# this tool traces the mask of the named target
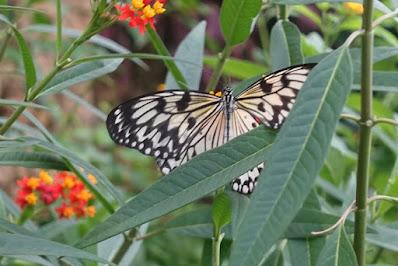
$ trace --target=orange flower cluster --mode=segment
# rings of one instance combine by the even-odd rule
[[[52,177],[50,176],[48,172],[41,170],[38,177],[24,177],[20,180],[17,181],[18,190],[15,199],[16,203],[23,209],[29,206],[33,207],[40,202],[47,206],[49,206],[60,198],[60,205],[55,209],[59,217],[69,219],[75,216],[76,218],[87,217],[93,217],[96,212],[95,206],[93,204],[94,196],[78,178],[73,174],[69,172],[59,172]],[[91,183],[96,184],[96,178],[92,175],[87,175]]]
[[[128,20],[130,27],[134,28],[138,28],[140,33],[144,34],[146,25],[150,25],[154,29],[154,20],[155,16],[163,13],[167,10],[163,7],[166,3],[166,0],[159,0],[155,1],[149,0],[132,0],[131,6],[126,4],[124,5],[115,5],[116,9],[120,12],[119,16],[119,20]]]

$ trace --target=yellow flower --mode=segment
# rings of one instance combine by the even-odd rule
[[[156,1],[153,5],[153,9],[155,10],[156,14],[161,14],[165,12],[166,10],[167,9],[163,8],[164,4],[158,1]]]
[[[64,180],[62,186],[65,188],[69,189],[75,186],[76,181],[75,180],[72,176],[67,176]]]
[[[29,178],[29,179],[27,183],[27,186],[33,190],[35,190],[40,184],[40,179],[36,177],[33,177]]]
[[[38,200],[37,196],[33,193],[28,194],[25,198],[26,202],[30,205],[34,205],[36,204]]]
[[[95,206],[87,206],[85,211],[87,216],[92,217],[94,217],[96,213],[96,209]]]
[[[131,2],[133,7],[136,9],[142,9],[140,8],[144,7],[144,5],[143,0],[132,0],[132,2]]]
[[[41,170],[39,173],[39,177],[42,182],[47,185],[52,184],[53,182],[53,178],[49,175],[47,171]]]
[[[219,91],[215,93],[216,96],[221,97],[222,96],[222,92],[220,91]]]
[[[77,195],[78,200],[87,201],[94,197],[93,196],[91,192],[86,189],[84,189],[80,191]]]
[[[87,177],[90,182],[94,185],[98,184],[97,183],[96,177],[94,175],[90,174],[87,176]]]
[[[363,12],[363,5],[359,3],[349,2],[347,2],[343,4],[344,7],[349,10],[356,14],[361,15]]]
[[[151,18],[155,16],[156,14],[154,9],[149,5],[148,5],[144,7],[143,12],[144,16],[147,18]]]

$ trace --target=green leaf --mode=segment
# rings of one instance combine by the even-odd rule
[[[334,231],[332,235],[329,236],[320,254],[316,265],[323,266],[333,266],[337,265],[342,266],[347,266],[358,265],[357,262],[354,250],[348,238],[343,226],[341,226]]]
[[[292,239],[288,240],[287,246],[290,258],[291,266],[313,266],[315,265],[325,243],[325,237],[315,237],[317,238],[297,239]]]
[[[41,105],[29,102],[20,101],[14,100],[4,99],[0,99],[0,105],[15,106],[20,106],[36,108],[47,110],[51,110],[48,107]]]
[[[190,90],[198,90],[202,73],[202,66],[204,47],[205,32],[206,26],[206,22],[204,21],[198,24],[182,41],[179,45],[176,51],[175,56],[176,59],[181,59],[187,62],[181,62],[177,61],[176,64],[187,81],[187,85]],[[166,89],[175,89],[179,87],[175,80],[169,71],[166,78]]]
[[[236,238],[236,236],[239,230],[239,228],[244,217],[248,206],[249,206],[250,199],[234,191],[228,191],[228,193],[231,199],[232,207],[232,216],[231,227],[233,238]]]
[[[71,257],[90,260],[105,263],[110,263],[105,260],[90,253],[62,244],[52,241],[47,240],[40,238],[16,234],[0,233],[0,256],[25,255],[40,255],[63,256]]]
[[[39,237],[36,233],[32,232],[25,228],[21,226],[10,222],[4,219],[0,218],[0,228],[5,231],[20,234],[35,237]]]
[[[271,149],[272,155],[267,162],[267,166],[261,174],[256,189],[252,195],[250,204],[241,226],[231,254],[231,265],[257,265],[263,256],[281,236],[299,210],[309,192],[321,168],[332,138],[334,130],[350,89],[352,81],[351,62],[347,47],[343,46],[324,59],[313,69],[304,85],[290,114],[280,131]]]
[[[130,53],[130,50],[122,46],[114,41],[110,39],[97,34],[92,37],[88,40],[88,43],[91,43],[107,49],[114,52],[123,54],[124,53]],[[23,29],[25,31],[34,31],[48,33],[56,33],[56,28],[55,26],[40,24],[31,25]],[[63,28],[63,37],[67,37],[77,38],[84,32],[73,29],[67,28]],[[149,69],[148,65],[138,58],[129,58],[130,60],[138,65],[144,69],[148,70]]]
[[[394,197],[398,196],[398,158],[396,158],[395,161],[394,166],[392,170],[383,194],[384,195],[390,196],[394,196]],[[395,204],[391,202],[385,201],[381,201],[378,209],[376,215],[378,217],[382,216],[394,206]]]
[[[28,46],[23,36],[15,26],[5,17],[0,14],[0,21],[2,21],[9,25],[14,34],[15,37],[18,44],[19,48],[21,54],[24,67],[25,75],[26,90],[28,91],[36,82],[36,70],[33,61],[32,55]]]
[[[381,91],[398,93],[398,72],[386,71],[374,71],[373,74],[373,90],[377,91]],[[360,74],[356,73],[353,86],[353,89],[360,90]]]
[[[17,166],[31,168],[56,169],[54,170],[68,170],[68,169],[62,160],[58,157],[48,153],[44,152],[35,152],[13,151],[15,150],[9,151],[4,151],[0,150],[0,165],[5,166]]]
[[[109,73],[113,72],[122,63],[123,59],[110,59],[106,60],[102,60],[94,61],[83,63],[60,72],[54,77],[46,87],[39,95],[38,97],[54,93],[59,92],[71,86],[79,83],[97,78]]]
[[[223,33],[225,39],[228,45],[231,46],[238,44],[246,40],[249,36],[252,30],[255,18],[258,14],[260,10],[262,1],[260,0],[224,0],[221,7],[220,16],[220,21],[221,29]]]
[[[368,233],[366,236],[366,240],[370,243],[393,251],[398,252],[398,241],[397,243],[398,235],[398,228],[394,229],[383,226],[378,225],[373,227],[376,231],[376,233]]]
[[[217,195],[214,200],[212,208],[212,217],[214,228],[214,236],[219,236],[220,232],[223,227],[231,222],[231,215],[232,217],[231,208],[231,201],[228,195],[224,192]]]
[[[288,21],[281,20],[276,23],[272,29],[271,33],[270,42],[270,52],[272,59],[272,70],[275,71],[289,66],[303,64],[304,61],[301,46],[301,39],[300,32],[296,25]]]
[[[150,187],[133,198],[102,223],[97,225],[90,233],[85,236],[79,244],[80,247],[88,246],[103,240],[168,213],[196,200],[206,195],[231,181],[234,177],[238,176],[264,160],[274,137],[274,132],[263,127],[259,127],[243,135],[238,137],[220,147],[198,155],[188,162],[177,168]]]
[[[41,13],[45,14],[47,13],[41,10],[30,8],[18,6],[2,5],[0,5],[0,10],[5,11],[11,11],[9,10],[15,11],[30,12]]]
[[[253,63],[253,62],[245,60],[234,58],[228,58],[225,63],[223,70],[223,74],[236,78],[241,79],[245,79],[250,78],[254,76],[260,75],[264,73],[268,70],[265,66]],[[218,59],[216,56],[204,56],[204,63],[211,68],[214,69],[217,63]]]

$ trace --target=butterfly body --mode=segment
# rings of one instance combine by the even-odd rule
[[[314,64],[308,64],[286,68],[262,77],[236,96],[230,88],[226,88],[220,96],[203,92],[174,90],[165,91],[146,95],[129,100],[121,104],[111,111],[107,119],[107,127],[111,138],[118,144],[137,149],[147,155],[154,156],[161,171],[166,174],[175,168],[183,164],[198,154],[222,145],[235,137],[245,133],[263,123],[268,127],[276,129],[280,127],[291,109],[297,95]],[[261,164],[232,181],[232,189],[243,194],[250,194],[253,190],[258,176],[265,165]]]

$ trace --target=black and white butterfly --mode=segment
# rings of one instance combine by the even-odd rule
[[[222,145],[235,137],[245,133],[262,123],[271,128],[276,129],[280,127],[288,115],[295,101],[297,95],[315,64],[306,64],[289,67],[267,75],[264,75],[236,96],[232,94],[231,89],[226,88],[220,96],[204,92],[173,90],[154,93],[131,99],[119,105],[109,113],[106,123],[110,136],[117,144],[136,149],[147,155],[154,156],[161,171],[165,174],[186,162],[196,155]],[[253,190],[260,172],[264,166],[263,163],[232,181],[232,189],[243,194],[250,194]]]

